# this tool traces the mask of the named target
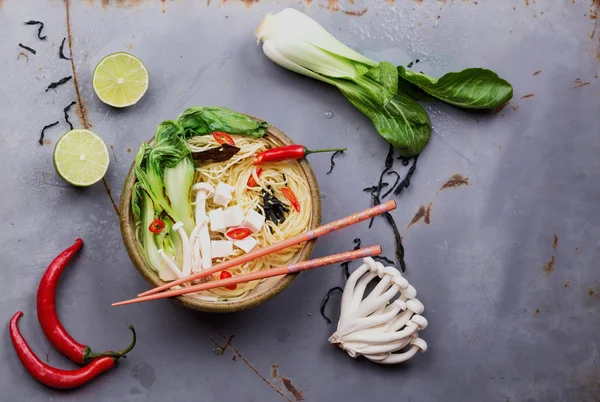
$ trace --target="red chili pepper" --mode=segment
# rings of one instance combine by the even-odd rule
[[[247,182],[247,187],[251,187],[250,188],[258,186],[257,185],[257,183],[252,174],[251,174]],[[256,171],[256,176],[259,178],[263,170],[262,168],[257,168]]]
[[[155,234],[158,234],[162,232],[162,231],[165,227],[165,222],[160,219],[155,219],[155,220],[151,222],[148,228],[149,231]]]
[[[289,145],[270,149],[258,153],[254,159],[254,165],[258,165],[270,162],[276,162],[288,160],[297,160],[302,158],[309,154],[315,153],[345,151],[347,148],[318,149],[314,150],[310,150],[301,145]]]
[[[221,271],[220,275],[220,279],[227,279],[232,277],[232,274],[228,271]],[[226,286],[225,287],[230,290],[234,290],[237,288],[237,284],[235,284]]]
[[[81,344],[71,337],[62,325],[57,315],[55,295],[60,278],[66,266],[83,245],[83,241],[78,237],[74,244],[65,250],[53,260],[42,277],[37,292],[37,313],[40,324],[45,335],[52,345],[60,352],[74,362],[80,364],[86,364],[96,358],[105,356],[114,357],[118,357],[117,353],[111,351],[102,353],[93,353],[90,348],[86,345]]]
[[[281,190],[284,196],[290,201],[294,208],[297,212],[300,212],[300,205],[295,195],[292,190],[286,187],[285,187],[281,189]]]
[[[41,361],[33,352],[19,331],[18,326],[18,320],[23,314],[20,310],[11,318],[9,326],[9,330],[12,342],[15,349],[20,360],[29,373],[38,381],[47,386],[60,389],[74,389],[87,383],[104,372],[114,367],[118,359],[133,349],[136,341],[136,333],[132,326],[129,327],[133,334],[133,340],[130,346],[126,349],[116,354],[112,357],[102,357],[95,360],[85,366],[75,370],[64,370],[55,368],[48,365]]]
[[[215,140],[215,141],[222,145],[224,144],[228,144],[234,146],[235,146],[235,142],[231,136],[226,133],[217,131],[216,131],[212,133]]]
[[[251,230],[247,228],[241,227],[239,228],[233,228],[226,232],[226,236],[232,239],[237,240],[241,240],[251,235]]]

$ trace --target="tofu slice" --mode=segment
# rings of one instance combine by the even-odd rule
[[[254,237],[250,236],[249,236],[244,239],[240,240],[236,240],[233,244],[237,247],[241,249],[245,252],[248,253],[254,249],[258,243],[258,242]]]
[[[233,253],[233,242],[226,240],[219,240],[215,241],[211,241],[211,251],[213,259],[227,257]]]
[[[223,231],[226,229],[224,217],[224,212],[222,208],[218,208],[218,209],[208,212],[208,216],[210,223],[210,227],[211,231]]]
[[[226,227],[240,226],[244,220],[244,214],[240,206],[235,206],[227,208],[224,212],[224,222]]]
[[[226,207],[231,201],[233,197],[232,194],[234,187],[223,182],[219,182],[216,187],[213,197],[213,202],[219,205]]]
[[[242,223],[242,226],[248,228],[254,233],[258,233],[262,228],[265,222],[265,217],[259,213],[251,209],[248,213]]]

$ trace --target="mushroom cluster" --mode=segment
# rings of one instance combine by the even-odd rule
[[[338,346],[354,358],[361,355],[372,361],[382,364],[394,364],[401,363],[411,358],[419,351],[424,352],[427,348],[426,342],[418,336],[418,331],[427,327],[427,321],[422,315],[425,306],[416,298],[416,290],[395,267],[386,267],[370,258],[365,258],[362,265],[350,275],[343,291],[340,316],[336,332],[329,338],[329,342]],[[379,282],[368,295],[364,297],[367,286],[376,278],[380,278]]]

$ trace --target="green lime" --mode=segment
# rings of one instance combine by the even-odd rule
[[[109,165],[109,153],[105,144],[99,136],[86,129],[76,129],[68,132],[58,140],[55,146],[53,158],[55,168],[60,177],[72,185],[77,186],[89,186],[101,180],[105,175]]]
[[[141,61],[136,57],[128,53],[122,52],[109,55],[105,57],[99,62],[94,71],[93,78],[93,87],[100,100],[111,106],[119,108],[125,107],[133,105],[139,101],[148,89],[149,78],[147,70]]]

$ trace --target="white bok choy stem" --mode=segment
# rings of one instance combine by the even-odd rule
[[[182,245],[182,259],[183,263],[182,272],[183,277],[191,275],[191,251],[190,242],[186,232],[185,231],[183,222],[177,222],[172,226],[172,230],[178,233],[180,237]]]

